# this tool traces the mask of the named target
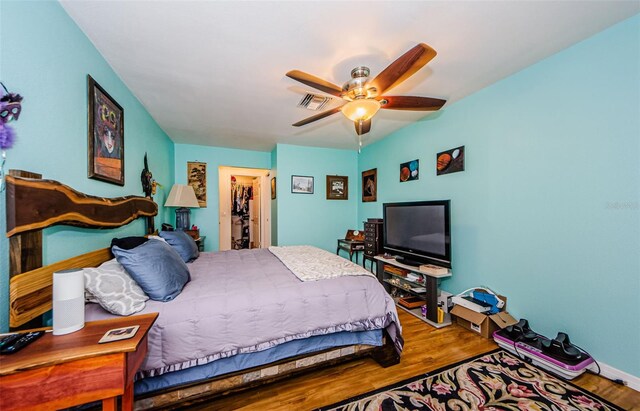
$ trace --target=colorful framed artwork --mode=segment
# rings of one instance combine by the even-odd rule
[[[404,182],[411,181],[419,179],[419,160],[418,159],[411,161],[400,164],[400,182]]]
[[[271,180],[271,198],[272,200],[276,199],[276,177],[273,177]]]
[[[309,194],[314,194],[314,177],[310,176],[302,176],[292,175],[291,190],[292,193]]]
[[[348,200],[348,176],[336,176],[326,175],[326,199],[331,200]]]
[[[464,152],[465,147],[461,146],[456,148],[441,152],[437,154],[436,161],[436,169],[437,175],[449,174],[461,171],[464,171]]]
[[[207,207],[207,164],[200,162],[187,162],[187,184],[193,187],[193,188],[200,207],[203,208]]]
[[[373,202],[377,201],[377,169],[370,169],[372,170],[362,171],[362,202]]]
[[[124,186],[124,113],[123,109],[89,74],[87,78],[88,90],[88,178],[100,180],[114,184]]]

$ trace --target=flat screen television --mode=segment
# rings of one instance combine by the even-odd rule
[[[450,200],[440,200],[438,201],[430,201],[391,203],[383,203],[383,246],[387,253],[398,256],[397,261],[410,265],[432,264],[444,267],[451,268],[450,208]]]

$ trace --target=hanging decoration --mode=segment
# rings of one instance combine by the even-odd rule
[[[4,90],[4,94],[0,98],[0,184],[0,192],[4,191],[4,167],[6,159],[6,151],[12,147],[16,139],[16,135],[14,130],[8,123],[18,119],[21,112],[21,102],[24,98],[16,93],[10,93],[1,81],[0,84]]]
[[[144,193],[146,197],[151,197],[156,194],[157,187],[164,187],[154,179],[150,171],[148,165],[147,154],[145,151],[144,162],[144,167],[141,173],[141,178],[142,188]]]
[[[148,167],[147,154],[145,151],[144,160],[144,167],[141,174],[141,178],[142,188],[144,193],[146,197],[151,197],[155,190],[153,190],[153,179],[152,174]]]
[[[146,198],[154,199],[152,196],[156,194],[156,187],[158,186],[162,187],[153,177],[150,171],[148,165],[147,154],[145,151],[144,160],[144,167],[141,173],[141,178],[142,188]],[[147,217],[147,234],[153,234],[155,231],[154,217]]]

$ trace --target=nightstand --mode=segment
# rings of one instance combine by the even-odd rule
[[[133,378],[145,358],[147,351],[147,334],[157,317],[157,313],[89,322],[79,331],[67,335],[53,336],[50,332],[15,354],[0,356],[0,409],[4,411],[34,409],[61,409],[99,400],[102,400],[103,410],[115,410],[117,406],[117,397],[122,395],[122,410],[132,410],[134,398],[133,389]],[[101,337],[109,330],[134,325],[140,325],[134,337],[126,340],[97,344]]]
[[[195,242],[198,247],[198,249],[201,253],[202,252],[204,251],[205,243],[206,236],[201,236],[197,239],[195,239]]]

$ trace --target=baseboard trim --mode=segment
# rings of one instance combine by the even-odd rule
[[[640,392],[640,378],[615,368],[605,363],[598,361],[598,365],[600,366],[600,373],[602,376],[612,380],[620,380],[624,381],[625,385],[639,392]]]

